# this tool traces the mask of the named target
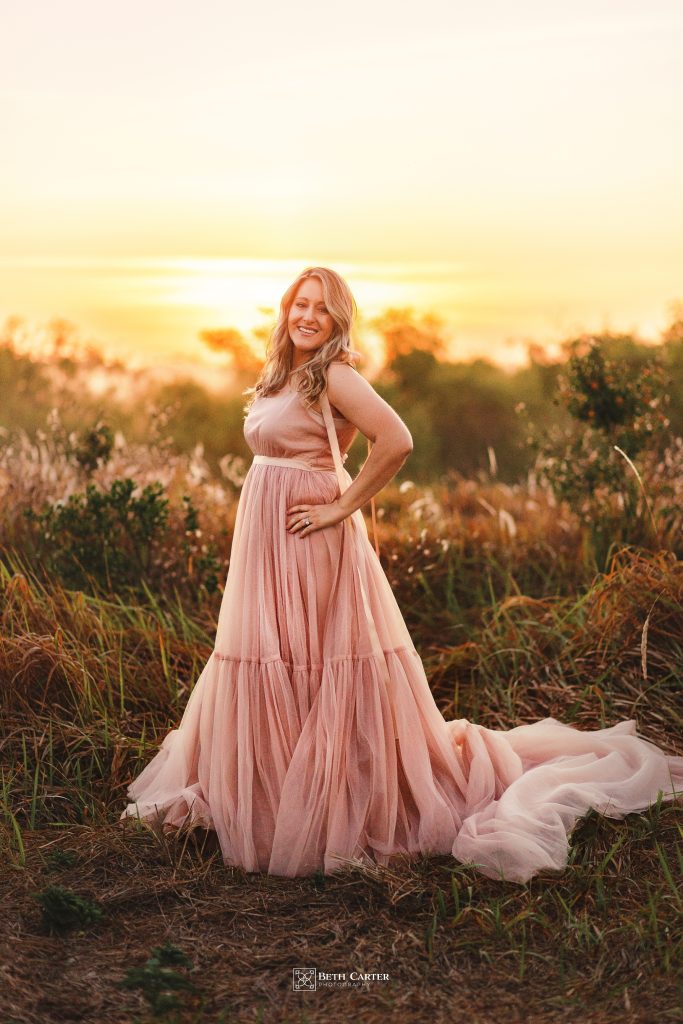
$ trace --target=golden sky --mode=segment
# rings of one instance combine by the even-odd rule
[[[326,5],[299,0],[287,4],[122,0],[112,7],[67,0],[51,5],[29,1],[5,7],[0,85],[3,149],[0,171],[0,316],[69,317],[115,349],[153,354],[199,353],[198,330],[235,324],[243,329],[264,322],[258,308],[276,306],[284,287],[306,265],[323,262],[345,274],[365,315],[373,315],[389,302],[442,313],[451,330],[454,356],[480,354],[519,362],[525,338],[549,344],[575,330],[633,329],[652,336],[670,321],[672,304],[683,299],[683,6],[678,2],[578,0],[570,5],[527,0],[475,4],[446,0],[401,5],[383,0]]]

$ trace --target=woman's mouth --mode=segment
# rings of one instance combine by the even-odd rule
[[[306,336],[311,336],[317,333],[317,331],[315,330],[302,327],[298,327],[299,331]]]

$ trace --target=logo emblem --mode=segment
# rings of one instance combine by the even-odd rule
[[[316,968],[293,968],[293,991],[300,991],[305,990],[316,991]]]

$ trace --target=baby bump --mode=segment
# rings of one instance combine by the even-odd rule
[[[331,503],[338,496],[338,484],[334,472],[322,472],[256,464],[251,467],[243,486],[236,518],[229,567],[219,617],[217,644],[226,655],[236,654],[262,661],[280,657],[292,667],[322,665],[322,638],[341,553],[343,526],[340,522],[301,536],[299,531],[289,532],[286,524],[292,519],[287,510],[299,504],[309,507]],[[230,615],[236,603],[242,608],[242,615]]]

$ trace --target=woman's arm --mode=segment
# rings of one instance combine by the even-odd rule
[[[403,464],[413,448],[412,436],[399,416],[359,373],[347,364],[333,361],[328,368],[327,393],[330,401],[373,445],[370,453],[357,476],[336,502],[347,517],[367,502],[392,479]]]

